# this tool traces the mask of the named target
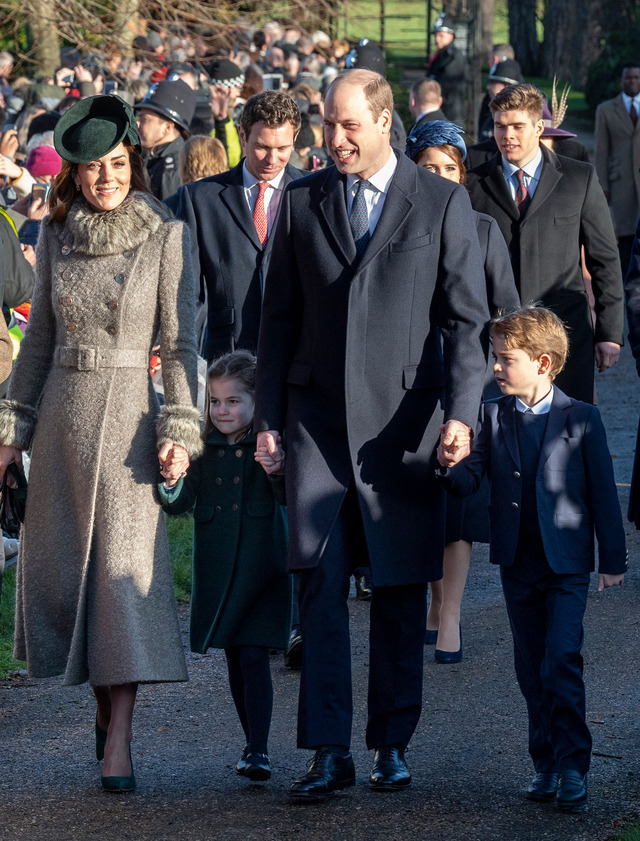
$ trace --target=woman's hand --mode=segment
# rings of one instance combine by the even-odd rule
[[[160,472],[164,479],[167,486],[171,487],[175,485],[179,479],[185,475],[189,466],[189,458],[187,452],[183,447],[172,442],[165,442],[160,449],[158,454],[160,465]]]
[[[22,451],[17,448],[9,446],[0,446],[0,483],[4,477],[7,468],[11,463],[15,463],[18,468],[22,471]],[[7,484],[13,488],[17,487],[16,481],[11,475],[7,475]]]

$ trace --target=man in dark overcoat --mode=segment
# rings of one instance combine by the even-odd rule
[[[272,233],[278,214],[281,196],[286,185],[305,174],[288,164],[300,126],[300,114],[295,101],[282,91],[265,91],[250,98],[244,107],[239,131],[245,154],[239,165],[228,171],[187,185],[180,190],[176,216],[189,224],[195,275],[200,284],[200,298],[207,306],[206,329],[202,355],[209,361],[238,347],[256,352],[264,281],[271,252]],[[256,224],[259,211],[266,226],[261,240]]]
[[[475,426],[485,367],[479,336],[487,318],[482,261],[469,201],[464,188],[422,170],[390,147],[393,95],[382,75],[358,68],[339,75],[329,89],[324,110],[325,140],[336,165],[291,184],[285,193],[266,285],[258,360],[256,415],[259,445],[280,457],[279,437],[284,431],[290,538],[290,568],[300,571],[300,607],[304,647],[298,721],[298,747],[317,750],[307,774],[293,784],[291,794],[298,798],[318,798],[356,782],[350,750],[352,707],[350,650],[347,603],[351,567],[367,556],[374,582],[370,616],[370,671],[367,746],[375,751],[370,783],[374,790],[398,790],[412,782],[403,756],[421,714],[426,582],[441,577],[444,536],[442,498],[434,472],[434,453],[443,426],[443,441],[453,461],[467,453],[471,427]]]
[[[591,403],[594,399],[594,358],[599,371],[604,370],[617,362],[623,340],[623,287],[616,241],[606,200],[594,169],[590,164],[556,155],[539,143],[545,127],[543,118],[544,94],[530,83],[505,87],[490,103],[498,152],[494,157],[468,174],[467,185],[474,209],[495,217],[509,248],[516,285],[523,303],[538,301],[555,312],[569,328],[570,350],[566,368],[558,377],[558,386],[571,397]],[[587,268],[590,273],[595,304],[595,327],[593,323],[583,277],[581,258],[582,247]]]

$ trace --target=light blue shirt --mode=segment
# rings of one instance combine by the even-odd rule
[[[554,392],[554,388],[552,385],[549,393],[535,404],[531,406],[526,405],[518,396],[516,399],[515,408],[522,413],[529,412],[538,415],[549,413],[552,405]]]
[[[525,187],[530,198],[532,198],[539,182],[543,161],[541,149],[538,149],[537,155],[523,167],[519,167],[509,162],[502,156],[502,163],[503,171],[507,186],[514,201],[516,200],[516,193],[518,186],[518,180],[515,173],[522,168],[525,174],[523,179]]]
[[[633,98],[628,96],[627,94],[623,92],[622,97],[624,104],[628,113],[630,113],[631,106],[632,102],[635,106],[637,116],[640,116],[640,94]]]
[[[382,211],[387,192],[397,166],[397,159],[391,148],[388,160],[380,170],[368,179],[370,186],[365,189],[365,198],[369,220],[369,231],[372,236]],[[360,178],[354,174],[347,174],[347,212],[350,216],[354,198],[358,188]]]

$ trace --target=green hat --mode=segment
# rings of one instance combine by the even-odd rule
[[[66,161],[73,163],[84,163],[99,159],[107,154],[126,139],[141,153],[141,146],[135,119],[131,106],[116,95],[97,95],[80,100],[65,112],[56,125],[54,132],[54,146],[59,155]]]

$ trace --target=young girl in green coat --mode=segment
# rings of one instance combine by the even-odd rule
[[[291,604],[291,578],[286,569],[287,533],[283,475],[268,475],[255,459],[256,437],[252,431],[255,381],[255,358],[247,351],[233,351],[214,362],[208,370],[208,415],[204,431],[205,453],[190,465],[185,475],[180,476],[180,453],[175,449],[173,457],[164,464],[159,490],[165,511],[175,515],[193,509],[194,529],[193,581],[190,638],[192,650],[203,654],[210,647],[225,649],[231,691],[247,743],[236,767],[238,773],[252,780],[267,780],[271,775],[267,745],[273,698],[268,649],[285,649],[289,637]]]

